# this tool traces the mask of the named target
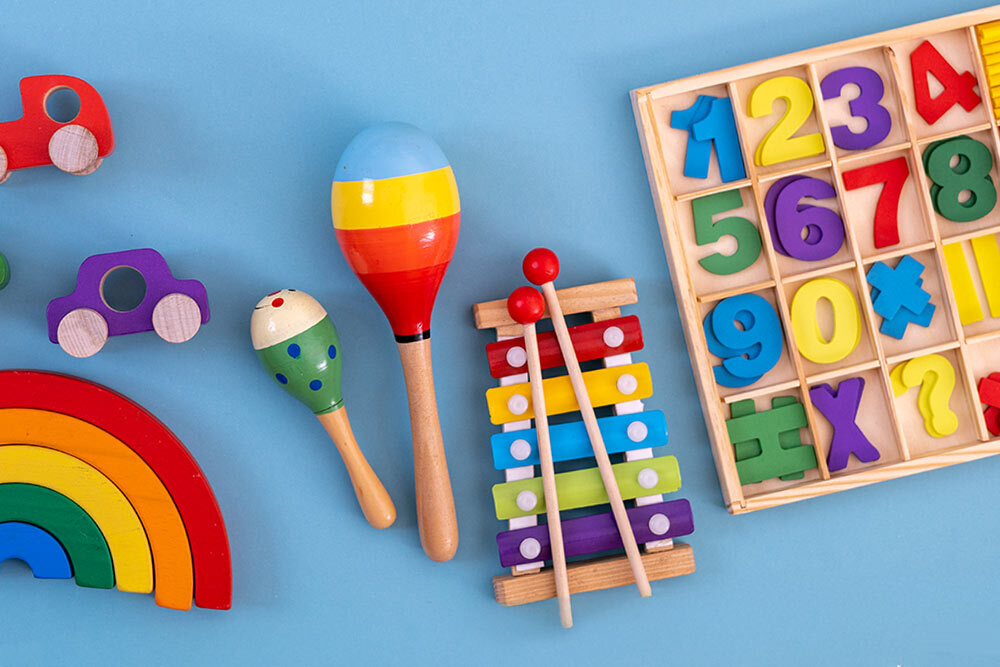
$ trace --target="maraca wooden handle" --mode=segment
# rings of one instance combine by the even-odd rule
[[[345,464],[359,503],[365,517],[372,526],[378,529],[386,528],[393,524],[396,518],[396,509],[390,496],[360,450],[350,425],[345,406],[334,411],[317,415],[336,446]]]
[[[432,560],[440,562],[447,561],[454,557],[458,546],[458,531],[456,514],[439,421],[432,372],[430,338],[414,342],[398,343],[408,397],[413,444],[417,515],[421,543],[426,553]]]

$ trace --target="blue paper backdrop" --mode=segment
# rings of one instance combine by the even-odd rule
[[[112,114],[119,148],[95,175],[77,179],[50,168],[18,173],[0,189],[0,248],[14,264],[14,282],[0,296],[0,366],[61,370],[107,384],[147,406],[185,441],[213,484],[229,528],[236,588],[233,611],[179,613],[158,608],[148,596],[82,589],[69,582],[35,581],[20,563],[0,564],[0,661],[4,664],[784,664],[945,665],[996,664],[997,511],[992,504],[1000,459],[981,461],[742,517],[724,511],[672,292],[627,94],[630,89],[972,9],[969,2],[699,2],[579,3],[378,2],[10,2],[0,23],[0,119],[19,115],[17,81],[34,73],[78,74],[99,88]],[[489,487],[502,477],[491,468],[484,391],[491,384],[482,350],[490,335],[472,328],[471,303],[504,296],[521,281],[518,263],[526,250],[539,244],[559,251],[564,286],[634,275],[648,348],[637,358],[651,363],[656,391],[648,406],[665,411],[695,519],[697,574],[654,584],[654,598],[642,601],[631,587],[573,597],[576,628],[561,631],[554,602],[505,609],[493,601],[489,578],[499,573]],[[339,153],[358,130],[379,120],[409,120],[435,136],[454,166],[462,196],[463,226],[457,253],[438,299],[433,329],[437,387],[461,530],[461,547],[453,563],[433,564],[420,551],[415,524],[408,420],[397,356],[385,319],[342,260],[329,221],[329,185]],[[335,450],[310,414],[266,380],[249,345],[248,318],[259,297],[284,286],[307,290],[327,305],[343,337],[346,399],[358,439],[399,506],[398,524],[380,534],[364,523]],[[173,347],[148,334],[113,339],[97,357],[75,361],[46,340],[45,303],[71,290],[79,263],[88,255],[135,247],[156,247],[180,277],[202,279],[209,291],[214,318],[192,342]]]

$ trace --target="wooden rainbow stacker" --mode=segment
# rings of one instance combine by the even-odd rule
[[[1000,7],[993,7],[632,91],[632,100],[662,234],[726,505],[732,514],[751,511],[1000,453],[1000,362],[994,350],[1000,335],[1000,209],[997,204],[1000,90]]]
[[[691,546],[673,540],[694,531],[690,506],[686,499],[664,500],[663,494],[674,492],[682,485],[675,456],[653,456],[653,448],[667,445],[667,425],[662,411],[644,411],[643,400],[653,393],[648,365],[632,361],[631,353],[642,348],[644,342],[637,316],[622,316],[619,307],[637,302],[634,280],[624,279],[557,290],[564,315],[587,314],[593,321],[568,328],[579,362],[597,362],[604,367],[582,373],[592,406],[609,412],[597,420],[608,453],[623,458],[612,467],[623,499],[635,501],[626,510],[636,540],[645,547],[641,559],[650,581],[692,573],[695,568]],[[496,536],[501,565],[513,571],[493,579],[496,601],[508,607],[556,597],[556,583],[553,569],[544,565],[553,558],[547,526],[538,522],[538,516],[546,512],[542,476],[537,476],[540,460],[537,434],[531,423],[534,416],[522,327],[509,316],[505,299],[475,304],[473,310],[477,329],[495,329],[497,341],[486,346],[490,372],[500,385],[486,392],[491,421],[503,430],[490,438],[494,467],[504,472],[506,481],[492,487],[497,518],[508,522],[508,529]],[[566,558],[572,559],[624,547],[614,519],[609,511],[560,520]],[[567,568],[570,593],[634,585],[635,579],[625,555],[573,561]],[[597,467],[575,468],[555,474],[559,510],[566,511],[609,503]],[[570,421],[547,427],[555,464],[594,457],[583,421]],[[552,416],[580,409],[567,375],[543,379],[546,413]],[[541,369],[554,369],[565,364],[553,331],[537,333]]]

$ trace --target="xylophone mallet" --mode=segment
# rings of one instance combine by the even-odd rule
[[[524,274],[530,282],[540,287],[545,298],[556,335],[589,438],[625,551],[641,596],[646,597],[651,596],[651,588],[613,471],[567,327],[553,282],[559,272],[559,262],[554,252],[545,248],[535,248],[525,256],[522,267]]]
[[[251,319],[251,338],[261,363],[279,386],[309,407],[321,422],[335,444],[344,462],[364,516],[373,527],[380,529],[390,526],[396,519],[396,509],[388,493],[360,450],[350,425],[341,392],[342,357],[337,332],[325,309],[312,297],[304,292],[295,290],[282,290],[268,295],[255,306]]]
[[[540,460],[551,550],[561,623],[564,628],[570,628],[573,624],[567,571],[553,460],[551,449],[535,323],[540,319],[545,309],[544,297],[534,288],[523,286],[513,291],[507,301],[508,312],[513,319],[523,325],[523,330]]]

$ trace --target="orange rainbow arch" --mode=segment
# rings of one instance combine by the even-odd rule
[[[40,371],[0,370],[0,488],[9,488],[11,493],[0,495],[0,502],[21,503],[15,512],[18,519],[55,535],[66,534],[66,526],[46,526],[68,520],[54,514],[50,505],[78,506],[74,511],[93,520],[107,544],[92,545],[109,551],[117,588],[133,592],[154,592],[156,604],[167,608],[189,609],[193,603],[202,608],[223,609],[231,608],[232,578],[228,539],[217,501],[200,468],[180,441],[158,420],[140,406],[112,390],[78,378]],[[78,582],[90,579],[85,558],[71,564]],[[40,503],[37,486],[52,492]],[[10,508],[0,507],[0,516],[9,515]]]

